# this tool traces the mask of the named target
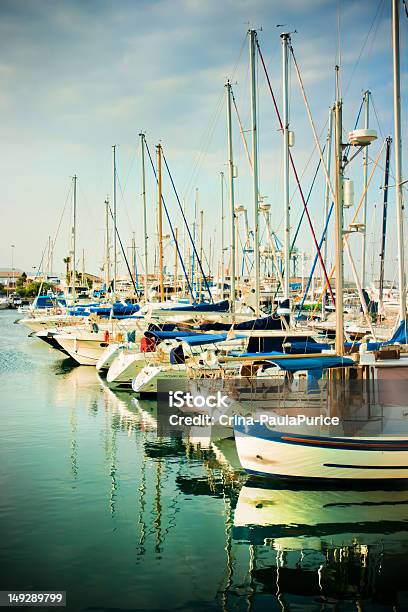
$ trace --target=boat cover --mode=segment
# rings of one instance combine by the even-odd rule
[[[229,312],[229,300],[224,300],[219,302],[213,303],[207,303],[185,304],[179,304],[178,306],[167,308],[163,308],[163,310],[171,312],[173,311],[200,312],[214,312],[212,311],[221,312]]]
[[[190,335],[182,337],[179,339],[191,346],[201,345],[220,342],[227,340],[227,334],[193,334],[195,335]]]
[[[280,318],[281,317],[268,316],[241,322],[235,324],[218,322],[201,324],[199,328],[203,331],[208,331],[212,330],[217,331],[228,331],[231,329],[244,331],[259,330],[282,330],[282,322]]]
[[[182,331],[178,330],[174,331],[157,331],[151,330],[144,333],[145,337],[153,337],[157,339],[157,340],[176,339],[187,336],[198,335],[196,332],[190,331]],[[199,334],[200,336],[203,334]]]

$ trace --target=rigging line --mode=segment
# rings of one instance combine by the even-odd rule
[[[359,214],[362,204],[363,204],[365,195],[369,187],[377,166],[379,160],[383,150],[386,144],[386,141],[384,141],[378,155],[372,171],[369,178],[365,189],[362,195],[358,206],[353,217],[351,222],[348,226],[349,229],[355,222]],[[327,281],[322,291],[316,306],[311,315],[315,314],[317,308],[322,298],[328,287]],[[347,232],[343,238],[343,245],[348,244],[349,236]],[[334,273],[335,269],[335,265],[333,265],[330,272],[329,278],[331,279]]]
[[[189,196],[199,174],[202,162],[207,154],[210,144],[211,144],[216,127],[223,108],[224,100],[224,92],[223,90],[219,97],[214,113],[210,119],[209,124],[202,137],[199,146],[199,150],[196,156],[191,173],[190,177],[183,189],[183,198]]]
[[[141,295],[138,290],[137,286],[132,274],[126,254],[117,226],[116,227],[116,234],[118,238],[123,256],[126,264],[127,269],[131,279],[136,295],[139,300],[141,299]],[[114,216],[111,208],[109,202],[108,205],[112,220],[114,220]]]
[[[190,178],[182,189],[184,199],[190,193],[193,185],[196,181],[195,180],[199,168],[204,158],[211,143],[214,132],[225,101],[224,88],[216,104],[215,111],[210,120],[208,127],[205,129],[199,142],[199,152],[194,163]],[[231,74],[231,81],[234,78],[240,62],[246,43],[248,32],[246,33]]]
[[[54,251],[56,241],[58,237],[65,211],[72,192],[73,185],[71,180],[70,180],[68,189],[62,212],[59,221],[57,228],[52,245]],[[39,273],[42,267],[45,255],[46,247],[45,245],[40,261],[35,277],[39,276]]]
[[[72,181],[70,180],[66,198],[63,209],[55,235],[53,244],[53,248],[54,246],[58,237],[62,222],[68,202],[71,196],[73,185]]]
[[[293,251],[300,229],[304,217],[305,211],[304,207],[302,214],[298,223],[296,231],[290,249],[291,253]],[[321,159],[320,158],[309,190],[306,200],[307,205],[308,204],[320,167],[321,163]],[[280,281],[278,282],[276,294],[279,289],[281,285]],[[320,248],[323,243],[323,239],[320,242]],[[324,144],[323,153],[326,146]],[[327,222],[329,220],[326,220],[326,224]]]
[[[192,288],[186,271],[184,261],[180,249],[178,242],[176,239],[175,234],[170,218],[166,204],[163,196],[163,194],[161,198],[163,204],[167,219],[169,223],[173,239],[176,245],[177,251],[182,267],[183,271],[188,287],[191,297],[194,303],[195,300]],[[156,182],[158,185],[158,179],[156,171],[150,151],[150,149],[145,138],[146,148]]]
[[[305,290],[299,308],[296,319],[298,320],[301,316],[301,312],[308,294],[318,259],[317,255],[316,253],[313,263],[309,276]],[[332,202],[329,210],[328,215],[323,232],[321,238],[320,243],[321,247],[326,237],[330,220],[331,215],[334,207],[334,203]]]
[[[309,165],[311,162],[314,154],[317,147],[316,143],[314,143],[313,149],[304,167],[300,176],[300,179],[304,179],[303,178],[308,169]],[[295,196],[298,191],[298,188],[296,184],[290,199],[290,203],[291,205],[293,201]],[[319,140],[320,140],[325,130],[328,123],[328,119],[326,119],[326,120],[319,135]],[[323,152],[326,146],[327,145],[324,145],[323,150]]]
[[[381,130],[381,125],[374,101],[374,98],[372,92],[371,94],[370,99],[374,112],[377,122],[380,133],[382,138],[384,139],[384,135],[382,129]]]
[[[248,147],[248,145],[243,128],[239,112],[237,106],[235,97],[233,92],[232,85],[230,88],[233,104],[236,114],[243,143],[250,167],[253,168],[252,161]]]
[[[174,181],[169,168],[165,154],[163,153],[163,158],[174,192],[185,224],[187,229],[194,252],[197,258],[197,262],[200,268],[201,274],[206,286],[206,288],[212,303],[214,302],[208,282],[206,275],[204,273],[203,267],[194,242],[191,235],[190,229],[188,226],[187,221],[185,217],[183,208],[181,204],[180,199],[177,192]]]
[[[125,197],[124,199],[124,194],[121,183],[119,177],[118,172],[116,172],[116,177],[117,183],[119,186],[122,202],[123,202],[131,231],[132,232],[134,232],[134,227],[131,220],[126,202]]]
[[[328,284],[329,292],[335,305],[335,300],[333,292],[327,272],[318,244],[316,236],[307,206],[296,168],[291,151],[289,151],[289,157],[296,182],[299,188],[299,193],[305,210],[315,246],[317,250],[319,258],[326,281]],[[258,38],[256,38],[256,43],[270,91],[275,109],[277,114],[279,125],[283,133],[283,125],[281,117],[273,91],[268,72],[265,65],[259,43]],[[289,271],[284,272],[289,274]],[[319,150],[321,150],[319,145]],[[323,164],[324,168],[325,164]],[[293,56],[293,49],[292,54]]]
[[[364,41],[357,59],[354,65],[346,87],[344,95],[346,96],[358,65],[360,61],[365,48],[370,36],[375,23],[379,14],[380,9],[384,1],[385,0],[379,0],[375,14],[367,34]],[[341,63],[338,64],[341,66]]]
[[[311,196],[312,191],[321,165],[321,160],[320,158],[314,175],[312,181],[306,200],[306,203],[308,203]],[[294,238],[293,239],[291,247],[290,251],[291,250],[292,251],[295,245],[296,241],[305,213],[305,209],[303,209],[302,212],[300,219],[298,223]],[[326,147],[326,145],[324,145],[324,146],[322,150],[323,154]]]
[[[354,126],[354,130],[356,130],[360,118],[364,103],[364,98],[363,96],[357,116]],[[349,143],[345,149],[345,156],[348,157],[348,154],[350,150],[351,146]]]

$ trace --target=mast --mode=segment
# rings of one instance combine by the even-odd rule
[[[112,150],[113,148],[113,218],[114,224],[113,230],[114,234],[113,239],[114,262],[113,279],[113,293],[116,298],[117,271],[117,214],[116,181],[117,177],[116,160],[116,145],[113,145]]]
[[[234,185],[234,167],[233,158],[232,135],[231,102],[231,85],[229,79],[226,84],[227,96],[227,127],[228,149],[229,181],[230,218],[230,290],[231,312],[235,313],[235,300],[236,296],[235,279],[236,272],[235,267],[235,208]]]
[[[343,149],[342,144],[342,102],[339,98],[335,104],[334,110],[335,114],[335,160],[336,164],[335,183],[335,240],[336,298],[336,331],[335,346],[336,354],[340,356],[344,355],[344,307],[343,284],[344,265],[343,256],[343,174],[342,153]]]
[[[162,207],[162,172],[161,163],[162,157],[161,153],[162,149],[160,143],[157,147],[157,163],[158,185],[158,227],[159,249],[159,272],[160,294],[160,298],[163,303],[164,301],[164,281],[163,258],[163,230]]]
[[[204,212],[202,209],[200,212],[200,220],[199,241],[200,257],[200,261],[203,262],[203,228]],[[202,287],[205,281],[204,276],[203,278],[203,273],[200,274],[199,291],[200,300],[201,302],[201,297]]]
[[[362,221],[363,225],[362,240],[361,269],[361,283],[364,289],[366,285],[366,233],[367,211],[367,195],[368,171],[368,147],[365,147],[363,154],[363,185],[364,191],[363,212]],[[371,93],[368,89],[364,94],[364,128],[369,129],[369,102]]]
[[[85,249],[82,249],[82,285],[85,285]]]
[[[389,175],[390,157],[390,152],[392,139],[387,136],[386,143],[386,157],[384,181],[383,213],[382,226],[382,236],[380,258],[379,296],[379,303],[382,311],[384,278],[384,265],[386,241],[387,218],[388,198]]]
[[[110,284],[110,270],[111,266],[110,259],[110,248],[109,225],[109,200],[107,196],[105,202],[105,274],[106,296],[108,292]]]
[[[221,300],[225,299],[224,298],[224,284],[225,280],[224,261],[224,219],[225,221],[224,212],[224,173],[220,171],[221,193]]]
[[[252,141],[253,177],[253,195],[254,217],[254,254],[255,264],[254,268],[255,276],[255,315],[259,318],[260,294],[260,263],[259,240],[259,201],[258,178],[258,156],[257,133],[257,112],[256,89],[256,30],[249,30],[249,37],[250,62],[251,84],[251,119]]]
[[[133,277],[135,285],[134,287],[135,291],[135,295],[136,294],[138,282],[137,275],[137,269],[136,248],[136,243],[135,232],[133,232],[132,235],[132,257]]]
[[[147,222],[146,194],[145,177],[145,134],[141,132],[139,135],[140,136],[141,154],[141,163],[142,185],[142,195],[143,221],[144,243],[144,296],[145,302],[147,302],[148,296],[148,245]]]
[[[286,33],[281,34],[282,44],[282,69],[283,91],[283,183],[284,205],[284,284],[283,291],[285,299],[289,299],[290,293],[290,217],[289,186],[289,113],[288,90],[288,47],[290,40],[290,35]]]
[[[175,242],[174,263],[174,294],[178,293],[177,292],[178,284],[178,253],[177,249],[178,235],[178,229],[176,226],[175,231]]]
[[[392,0],[392,32],[393,54],[393,71],[394,137],[395,171],[396,187],[396,204],[398,236],[399,281],[400,303],[399,313],[401,322],[406,320],[406,296],[405,273],[404,246],[403,207],[402,180],[402,150],[401,127],[401,105],[400,82],[400,52],[399,29],[399,0]]]
[[[73,207],[72,218],[71,251],[71,294],[73,305],[76,300],[76,217],[77,195],[77,177],[78,176],[74,175],[73,180]]]
[[[326,164],[328,176],[330,176],[331,165],[332,149],[333,119],[333,109],[330,107],[329,114],[329,124],[326,142]],[[324,225],[327,221],[330,201],[330,185],[328,180],[326,180],[325,191],[324,221]],[[323,263],[325,268],[327,269],[327,257],[328,253],[327,232],[325,233],[323,247]],[[322,319],[325,319],[326,290],[322,298]],[[324,274],[322,269],[322,283],[324,283],[323,278]]]

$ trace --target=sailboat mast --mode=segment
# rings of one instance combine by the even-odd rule
[[[329,116],[329,124],[326,142],[326,164],[328,176],[330,176],[331,167],[332,147],[333,121],[333,109],[330,107]],[[330,197],[331,197],[329,180],[326,180],[325,193],[324,218],[324,224],[326,224],[329,212]],[[323,264],[327,270],[328,243],[327,240],[327,232],[325,233],[323,247]],[[322,298],[322,321],[325,317],[326,297],[326,290]],[[322,269],[322,283],[324,283],[323,279],[324,275]]]
[[[148,245],[147,222],[146,194],[145,175],[145,134],[140,132],[141,158],[142,191],[143,224],[144,240],[144,296],[145,302],[147,302],[148,296]]]
[[[178,291],[178,253],[177,249],[178,237],[178,229],[176,226],[175,231],[175,240],[174,261],[174,295],[176,295]]]
[[[204,216],[204,212],[202,209],[200,212],[200,226],[199,241],[200,257],[200,261],[203,262],[203,228]],[[199,291],[200,300],[201,302],[201,298],[202,288],[205,282],[205,280],[203,276],[203,273],[200,274]]]
[[[73,180],[73,203],[72,224],[71,259],[71,290],[72,302],[75,303],[76,299],[76,217],[77,195],[77,177],[78,176],[74,175]]]
[[[342,102],[339,98],[334,106],[335,120],[335,160],[336,164],[335,187],[335,239],[336,299],[336,333],[335,346],[336,354],[340,356],[344,355],[344,297],[343,293],[344,289],[343,282],[344,269],[343,252],[343,174],[342,155],[343,151],[342,142]]]
[[[82,285],[85,285],[85,251],[86,250],[82,249]]]
[[[108,197],[105,201],[105,275],[106,295],[109,289],[110,283],[110,269],[111,265],[110,260],[110,248],[109,225],[109,200]]]
[[[162,207],[162,149],[160,143],[157,147],[157,164],[158,186],[158,227],[159,249],[159,272],[160,294],[160,298],[163,303],[164,301],[164,278],[163,261],[164,257],[163,252],[163,230]]]
[[[400,303],[399,312],[401,321],[405,321],[406,317],[406,294],[405,271],[404,244],[403,207],[402,180],[402,150],[401,127],[401,105],[400,82],[400,51],[399,28],[399,0],[392,0],[392,32],[393,54],[393,69],[394,125],[394,144],[395,166],[396,199],[398,245],[399,273],[399,281]]]
[[[386,160],[385,167],[384,184],[383,188],[384,192],[383,203],[382,235],[380,258],[379,298],[379,303],[382,310],[384,279],[384,266],[386,242],[387,219],[388,199],[389,176],[390,156],[391,144],[392,140],[389,136],[386,140]]]
[[[235,209],[234,182],[234,167],[233,158],[232,135],[231,97],[231,85],[228,79],[226,84],[227,96],[227,127],[228,149],[229,182],[230,217],[230,240],[231,244],[230,249],[230,290],[231,312],[235,313],[235,303],[236,295],[235,278],[236,274],[235,265]]]
[[[221,195],[221,299],[224,299],[224,284],[225,280],[224,259],[224,219],[225,221],[224,212],[224,173],[220,171]]]
[[[117,209],[116,186],[117,180],[116,157],[116,145],[113,145],[112,150],[113,148],[113,218],[114,224],[113,230],[114,234],[113,239],[114,262],[113,277],[113,292],[116,297],[117,273]]]
[[[286,33],[281,34],[282,44],[282,70],[283,92],[283,184],[284,206],[284,284],[283,291],[285,300],[290,296],[290,220],[289,185],[289,124],[288,79],[288,46],[290,39],[290,35]]]
[[[249,37],[250,63],[251,85],[251,119],[252,141],[253,177],[253,195],[254,217],[254,254],[255,264],[254,268],[255,278],[255,315],[259,318],[260,298],[260,262],[259,239],[259,198],[258,175],[258,155],[257,132],[257,111],[256,88],[256,30],[249,30]]]
[[[362,221],[363,225],[362,242],[361,265],[361,280],[362,288],[365,288],[366,284],[366,234],[367,212],[367,200],[368,166],[368,147],[365,147],[363,154],[363,183],[364,193],[363,210]],[[369,104],[371,92],[368,89],[364,94],[364,128],[369,129]]]

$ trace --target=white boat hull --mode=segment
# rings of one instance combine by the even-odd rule
[[[144,353],[128,352],[123,349],[112,363],[107,373],[107,382],[112,387],[131,387],[132,381],[146,364],[146,354]]]
[[[281,434],[274,432],[274,436],[268,439],[246,434],[241,431],[235,431],[237,450],[242,467],[249,473],[260,476],[312,479],[371,480],[408,479],[408,439],[393,440],[387,439],[386,444],[381,437],[376,439],[377,446],[371,445],[372,450],[367,449],[367,441],[363,438],[356,438],[348,445],[340,438],[322,439],[315,444],[310,443],[305,436],[298,438],[292,434]],[[287,440],[298,440],[293,442]]]
[[[110,367],[122,349],[122,345],[116,343],[112,343],[106,347],[96,364],[97,371],[107,371]]]
[[[144,367],[132,381],[132,389],[137,393],[157,393],[157,386],[159,381],[180,379],[184,380],[187,377],[185,365],[178,364],[180,365],[169,365],[161,366],[149,365]]]
[[[94,338],[82,338],[75,335],[66,334],[56,335],[55,337],[60,345],[78,364],[82,365],[95,366],[101,355],[108,345],[108,344],[104,339],[104,334],[99,333],[94,334]],[[93,334],[89,334],[90,337]]]

